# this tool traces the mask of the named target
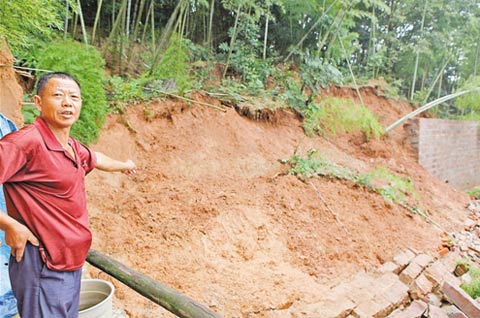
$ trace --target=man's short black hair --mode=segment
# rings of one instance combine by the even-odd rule
[[[40,95],[40,94],[43,90],[50,79],[55,78],[68,79],[73,81],[77,84],[81,91],[81,87],[79,83],[76,78],[69,74],[64,72],[50,72],[42,75],[39,79],[37,83],[36,95]]]

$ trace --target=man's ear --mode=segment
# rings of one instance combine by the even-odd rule
[[[41,97],[39,95],[35,95],[34,98],[34,103],[36,108],[40,113],[42,110],[41,101]]]

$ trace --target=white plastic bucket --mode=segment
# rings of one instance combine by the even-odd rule
[[[112,318],[112,299],[114,292],[114,286],[110,282],[99,279],[84,279],[81,283],[79,310],[79,318]]]

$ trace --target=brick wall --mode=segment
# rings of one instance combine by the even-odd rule
[[[409,136],[410,143],[418,152],[418,161],[430,174],[449,184],[453,187],[462,190],[471,188],[480,185],[479,126],[478,122],[466,121],[460,121],[433,119],[422,118],[412,120],[403,126]]]

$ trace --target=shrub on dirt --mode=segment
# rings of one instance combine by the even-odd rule
[[[288,160],[283,162],[288,162],[291,167],[289,173],[297,176],[301,180],[305,182],[308,178],[315,176],[330,176],[338,179],[351,180],[355,179],[355,173],[348,168],[340,166],[318,154],[318,150],[314,149],[309,149],[306,159],[296,154],[295,154]]]
[[[476,200],[480,199],[480,187],[474,187],[474,188],[466,190],[465,192],[469,195],[476,199]]]
[[[324,136],[334,135],[335,136],[340,132],[349,133],[356,132],[360,132],[364,133],[367,140],[369,140],[372,134],[377,140],[384,132],[383,128],[369,109],[362,105],[356,105],[351,100],[328,97],[322,100],[319,104],[315,103],[309,104],[303,112],[305,117],[303,126],[307,135],[311,135],[318,133]]]
[[[403,204],[407,195],[416,197],[417,195],[413,183],[409,177],[402,177],[397,175],[385,167],[378,166],[371,172],[359,176],[357,180],[357,184],[369,188],[383,196],[384,199],[392,203],[398,203]]]
[[[104,123],[107,110],[107,105],[104,87],[104,61],[99,52],[93,47],[73,41],[63,41],[52,43],[46,47],[39,56],[37,67],[40,69],[53,71],[66,72],[75,77],[81,85],[83,106],[79,119],[72,127],[71,134],[80,141],[86,144],[97,139],[99,134],[100,129]]]

